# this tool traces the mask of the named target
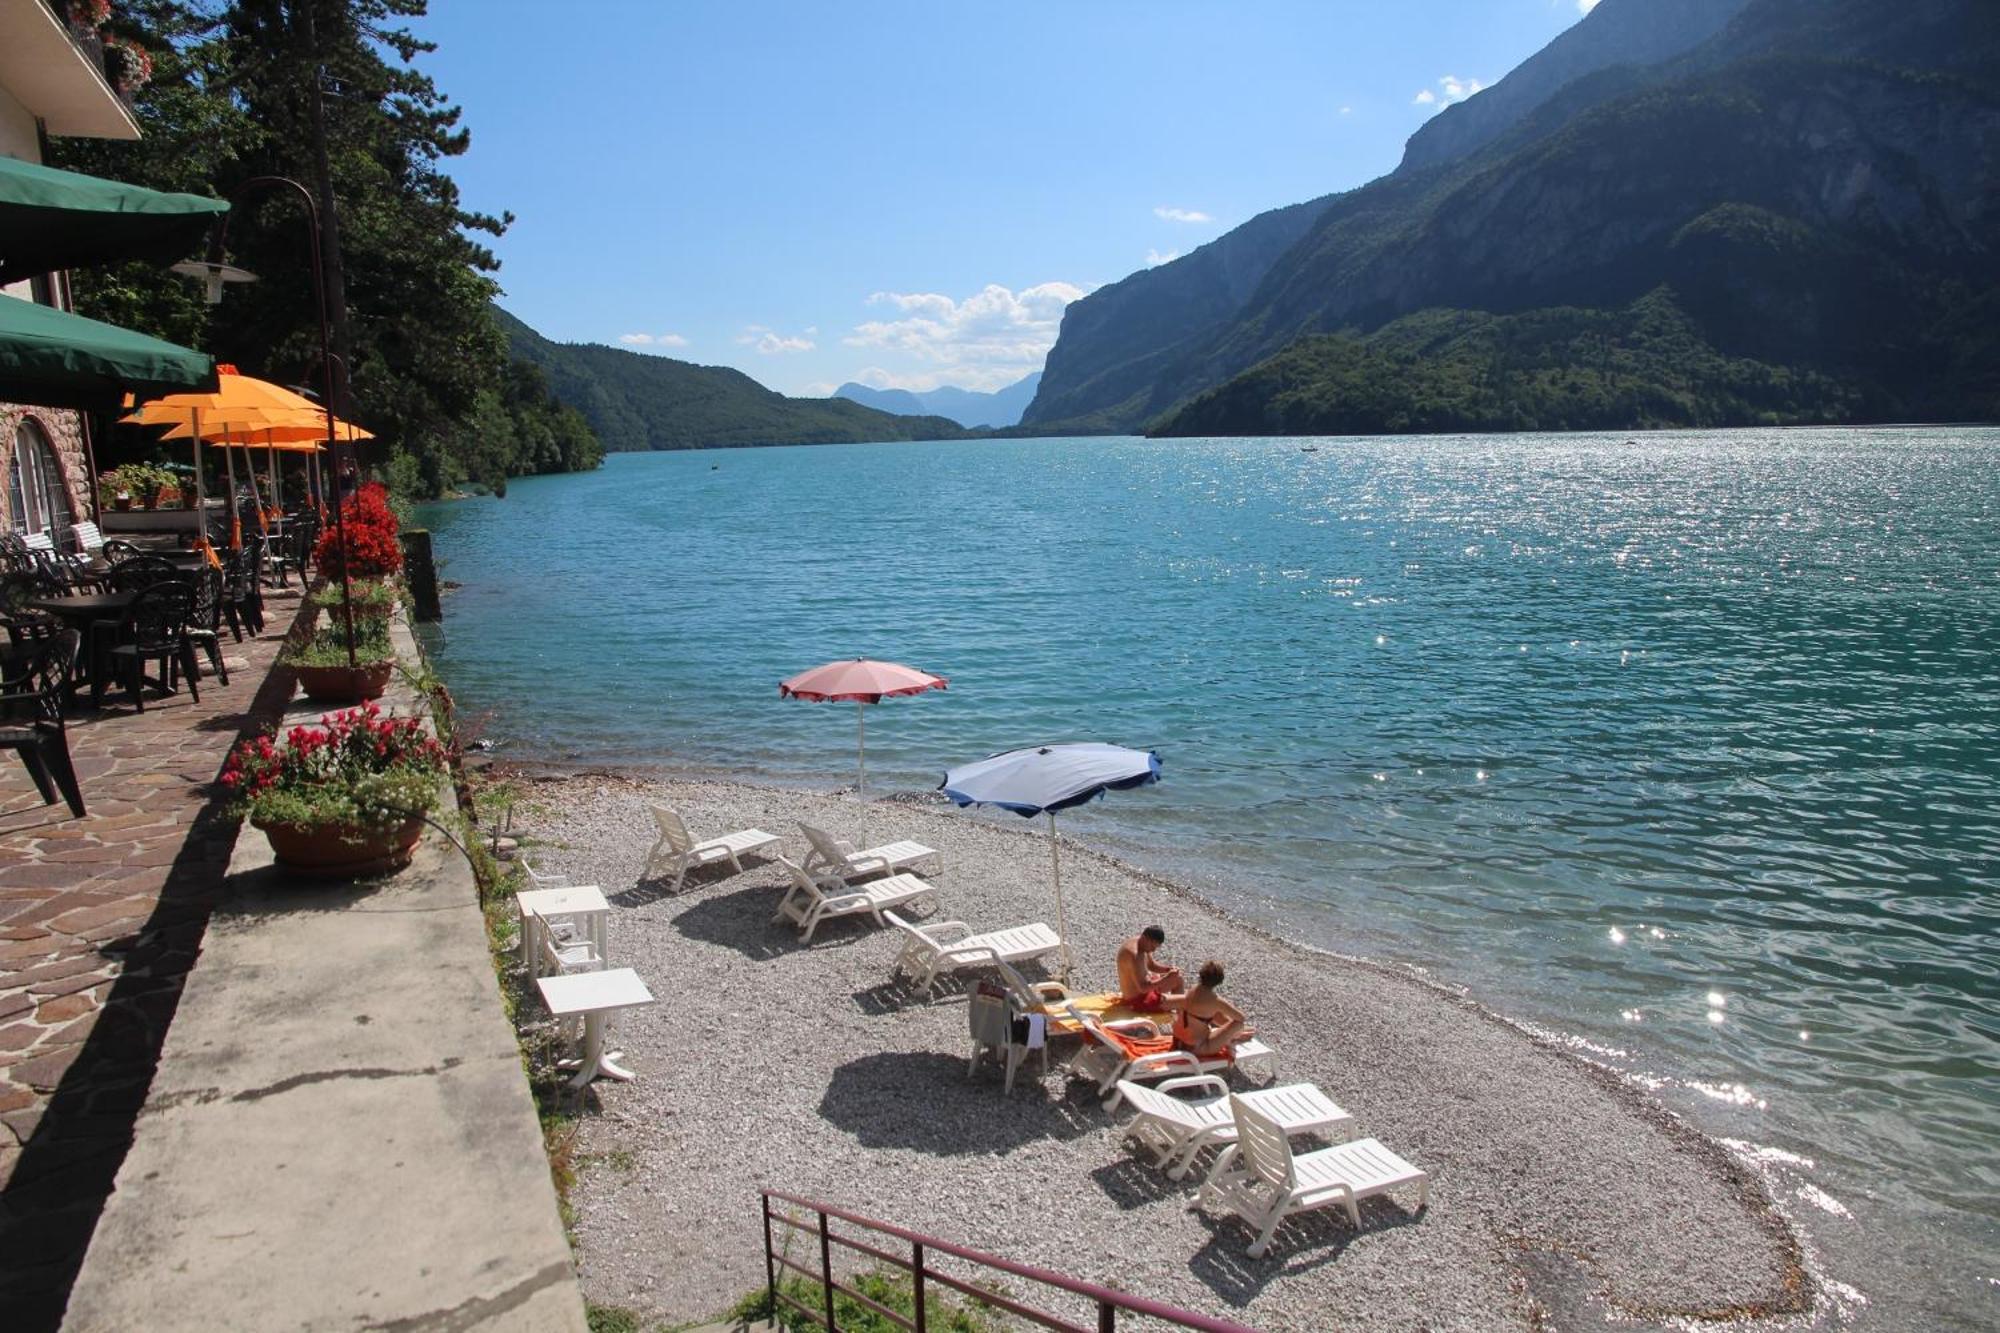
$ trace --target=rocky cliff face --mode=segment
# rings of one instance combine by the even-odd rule
[[[1839,367],[1882,358],[1885,327],[1922,344],[1927,330],[1991,287],[2000,268],[2000,25],[1988,0],[1749,0],[1718,34],[1660,65],[1599,68],[1569,82],[1523,117],[1491,117],[1492,140],[1459,158],[1407,165],[1380,181],[1315,205],[1309,229],[1267,266],[1256,290],[1237,300],[1211,280],[1203,322],[1177,337],[1146,322],[1189,300],[1176,275],[1157,269],[1144,301],[1087,299],[1072,305],[1031,420],[1133,429],[1309,335],[1372,328],[1434,306],[1510,313],[1554,305],[1615,309],[1664,283],[1717,340]],[[1675,42],[1722,14],[1716,5],[1687,5]]]
[[[1749,0],[1603,0],[1592,12],[1489,89],[1432,117],[1407,143],[1402,169],[1416,170],[1461,158],[1497,139],[1567,85],[1587,75],[1618,66],[1644,67],[1659,64],[1693,49],[1715,35],[1744,9]]]

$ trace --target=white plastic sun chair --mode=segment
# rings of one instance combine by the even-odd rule
[[[1258,1234],[1246,1253],[1253,1259],[1267,1254],[1273,1235],[1285,1217],[1337,1203],[1343,1205],[1353,1226],[1360,1228],[1359,1200],[1409,1183],[1418,1185],[1417,1210],[1427,1207],[1428,1175],[1371,1137],[1295,1157],[1280,1123],[1249,1105],[1243,1096],[1229,1097],[1238,1140],[1223,1152],[1205,1180],[1194,1206],[1199,1209],[1215,1203],[1241,1216]]]
[[[1218,1056],[1203,1058],[1185,1050],[1171,1049],[1134,1056],[1120,1044],[1097,1018],[1068,1003],[1063,1010],[1083,1031],[1084,1044],[1071,1061],[1071,1070],[1096,1082],[1106,1110],[1115,1110],[1123,1099],[1118,1083],[1221,1072],[1233,1067],[1247,1070],[1253,1065],[1263,1070],[1267,1078],[1275,1076],[1277,1051],[1252,1037],[1233,1044],[1233,1058]],[[1111,1025],[1124,1035],[1156,1039],[1167,1035],[1157,1024],[1144,1019],[1121,1020]]]
[[[776,858],[792,880],[792,887],[778,906],[777,915],[799,924],[801,942],[809,942],[821,922],[841,917],[866,914],[878,927],[884,925],[883,912],[887,909],[925,903],[935,908],[935,888],[912,874],[898,874],[835,892],[824,890],[818,880],[800,866],[781,855]]]
[[[660,833],[639,878],[643,880],[653,877],[658,867],[665,863],[663,874],[671,877],[673,890],[679,889],[689,870],[726,860],[737,874],[744,872],[740,857],[749,854],[775,854],[783,844],[779,837],[755,828],[738,831],[698,842],[694,840],[681,816],[671,808],[655,805],[651,809]]]
[[[602,970],[605,962],[588,936],[578,936],[567,940],[559,939],[549,927],[547,918],[542,918],[545,927],[537,933],[538,955],[533,975],[564,975]]]
[[[848,841],[836,838],[828,832],[800,821],[799,826],[810,847],[801,867],[825,880],[838,880],[844,884],[856,879],[908,870],[928,863],[927,873],[942,873],[943,853],[915,841],[902,840],[859,851]]]
[[[905,942],[892,967],[891,977],[906,976],[929,996],[941,974],[1003,962],[1014,963],[1038,958],[1062,948],[1062,940],[1044,921],[975,935],[964,921],[945,921],[916,925],[886,910],[882,917],[905,936]]]
[[[1204,1074],[1169,1079],[1152,1088],[1128,1079],[1119,1081],[1118,1090],[1137,1115],[1126,1127],[1126,1135],[1152,1151],[1170,1179],[1185,1179],[1196,1156],[1208,1145],[1234,1143],[1236,1130],[1227,1086],[1219,1076]],[[1242,1093],[1241,1101],[1269,1117],[1289,1135],[1323,1130],[1352,1118],[1313,1084],[1292,1084]],[[1176,1094],[1198,1091],[1192,1098]]]
[[[531,889],[541,889],[567,887],[571,882],[567,874],[557,871],[538,871],[526,857],[517,856],[515,861],[529,881]]]

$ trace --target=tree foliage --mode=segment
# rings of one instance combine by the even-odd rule
[[[136,101],[144,136],[137,144],[65,139],[59,147],[60,164],[150,186],[231,197],[253,176],[285,177],[334,202],[326,264],[336,357],[347,369],[350,413],[385,441],[370,457],[392,476],[430,495],[470,480],[503,489],[507,475],[595,467],[602,453],[584,420],[555,400],[538,373],[513,361],[491,310],[497,260],[481,238],[499,236],[511,220],[467,210],[444,165],[470,145],[460,114],[416,63],[431,48],[401,24],[426,12],[423,0],[128,0],[113,21],[155,53],[155,76]],[[89,314],[204,348],[250,372],[285,383],[320,382],[319,326],[311,279],[309,205],[298,192],[280,188],[245,196],[229,217],[230,259],[261,276],[212,309],[200,305],[192,284],[129,267],[75,274],[80,304]]]

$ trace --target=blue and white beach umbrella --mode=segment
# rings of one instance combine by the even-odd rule
[[[939,788],[960,807],[977,804],[998,806],[1029,818],[1045,813],[1049,818],[1051,866],[1064,959],[1063,977],[1066,982],[1072,965],[1061,884],[1055,812],[1101,797],[1107,790],[1125,790],[1158,782],[1162,765],[1158,754],[1095,741],[1030,747],[1000,753],[947,771]]]

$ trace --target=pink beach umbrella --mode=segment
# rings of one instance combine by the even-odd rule
[[[948,680],[901,664],[862,658],[825,663],[780,682],[780,696],[816,702],[857,702],[857,797],[865,801],[865,708],[886,698],[921,694],[928,691],[946,689]]]

